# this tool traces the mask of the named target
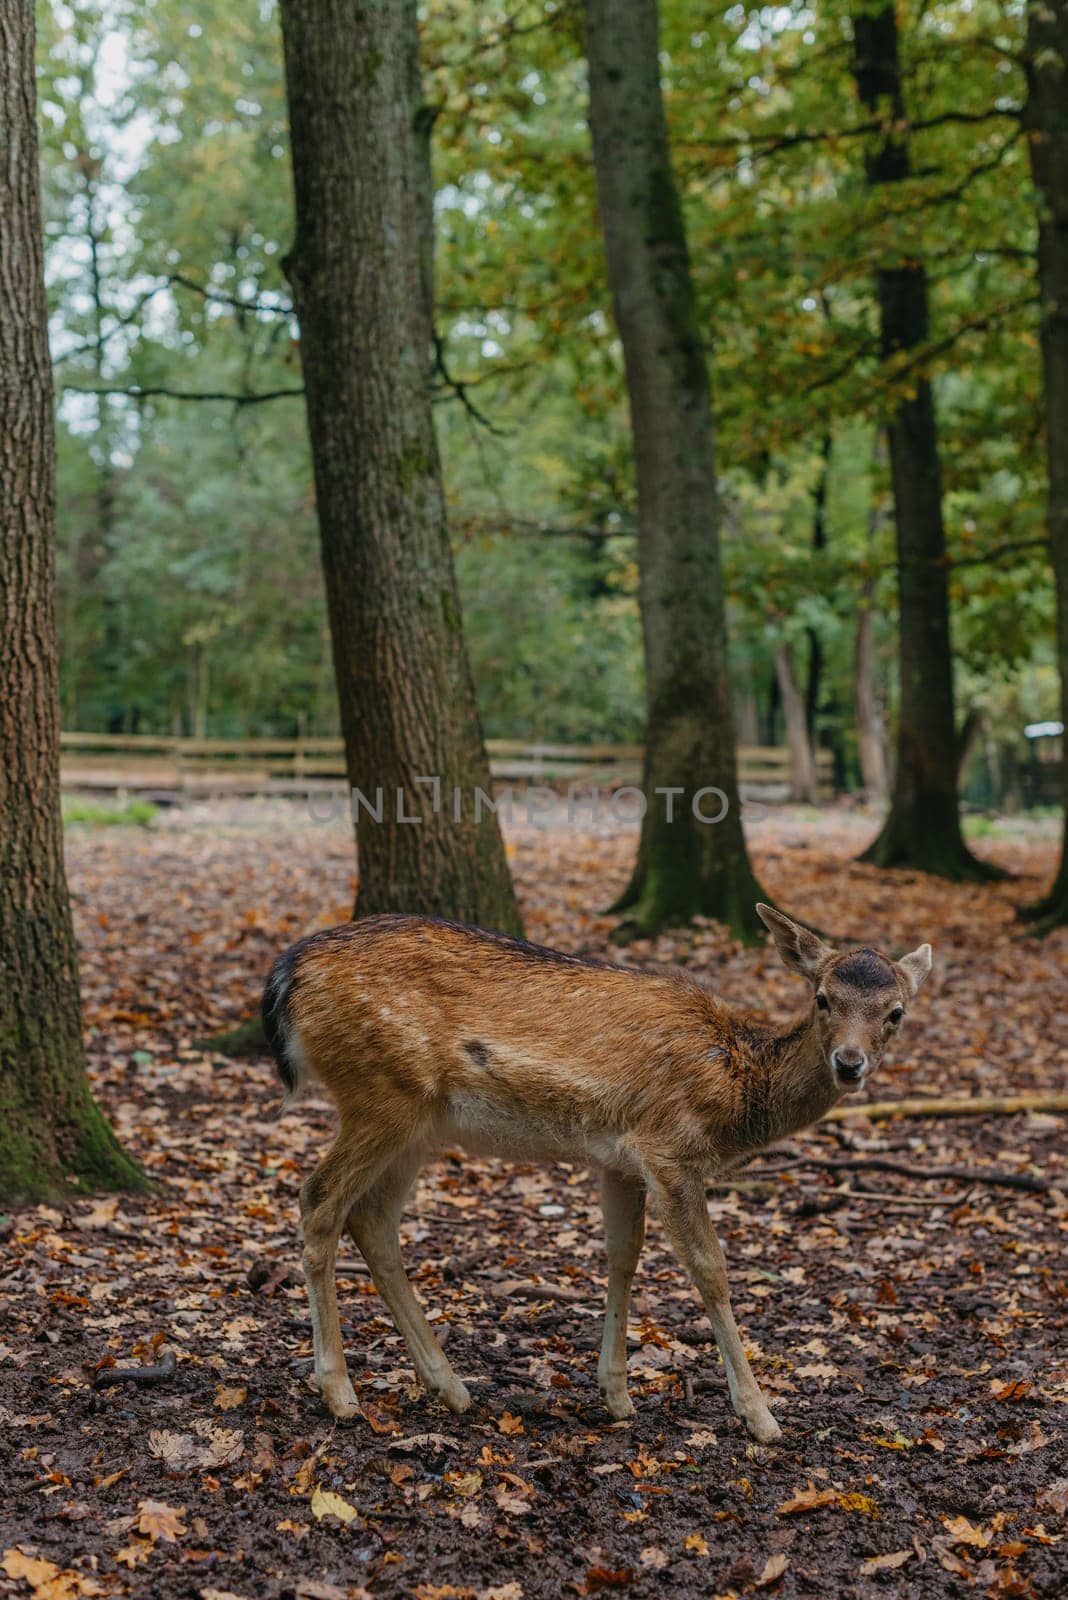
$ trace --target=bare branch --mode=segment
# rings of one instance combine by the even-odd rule
[[[201,391],[182,391],[163,386],[84,386],[69,384],[64,386],[66,391],[95,395],[116,395],[140,401],[152,398],[165,398],[193,402],[225,402],[240,406],[256,405],[286,397],[302,396],[305,392],[303,387],[286,388],[259,392]]]

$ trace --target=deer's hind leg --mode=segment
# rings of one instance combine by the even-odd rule
[[[358,1404],[346,1366],[336,1294],[336,1254],[339,1237],[354,1200],[371,1187],[389,1161],[392,1153],[383,1150],[374,1130],[355,1131],[344,1126],[324,1159],[302,1186],[300,1198],[303,1241],[303,1268],[309,1296],[315,1363],[315,1378],[324,1402],[336,1418],[346,1419],[358,1414]]]
[[[602,1175],[601,1198],[609,1272],[604,1329],[598,1369],[598,1384],[610,1414],[618,1420],[634,1415],[634,1407],[627,1394],[626,1345],[630,1290],[644,1239],[646,1190],[642,1182],[606,1169]]]
[[[472,1399],[445,1356],[406,1275],[400,1251],[399,1226],[403,1205],[423,1161],[422,1152],[415,1148],[395,1157],[371,1188],[351,1207],[347,1220],[348,1231],[367,1262],[375,1288],[387,1306],[409,1350],[418,1378],[430,1394],[440,1399],[451,1411],[460,1412],[468,1408]]]

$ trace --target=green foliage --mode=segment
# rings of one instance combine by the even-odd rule
[[[965,700],[1013,727],[1037,712],[1052,629],[1052,598],[1042,536],[1044,491],[1034,276],[1035,206],[1020,127],[1022,17],[992,0],[899,7],[914,174],[888,209],[864,184],[863,155],[874,137],[852,89],[849,12],[844,3],[697,13],[681,0],[662,0],[664,84],[717,412],[734,677],[742,720],[767,722],[774,643],[785,641],[800,679],[816,642],[823,658],[818,724],[852,760],[852,672],[857,610],[874,606],[879,696],[892,705],[895,590],[888,485],[877,442],[886,407],[924,371],[934,380],[943,452],[955,639]],[[238,9],[215,0],[55,1],[42,25],[42,94],[55,343],[60,383],[60,604],[63,712],[67,725],[223,734],[337,731],[302,401],[295,396],[257,405],[82,395],[75,390],[109,385],[245,395],[300,388],[299,346],[282,265],[292,228],[278,17],[271,0]],[[468,638],[487,733],[518,738],[634,739],[642,719],[633,486],[623,373],[605,286],[588,137],[579,12],[550,0],[432,0],[424,20],[424,96],[435,112],[437,322],[445,369],[465,398],[439,374],[437,414]],[[872,287],[877,268],[919,257],[931,276],[931,342],[916,362],[883,361],[878,348]],[[813,548],[817,493],[827,438],[826,549]]]
[[[88,801],[65,793],[62,799],[62,813],[65,826],[83,825],[96,828],[118,826],[151,826],[159,808],[150,802],[136,800],[121,804],[107,804]]]

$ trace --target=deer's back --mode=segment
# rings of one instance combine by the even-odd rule
[[[523,941],[432,919],[382,915],[309,937],[281,959],[287,970],[286,1009],[308,1068],[337,1102],[343,1118],[389,1103],[392,1116],[423,1115],[437,1135],[476,1150],[556,1154],[580,1148],[593,1160],[618,1165],[630,1137],[670,1127],[675,1143],[688,1119],[704,1128],[732,1093],[729,1068],[734,1030],[730,1010],[694,982],[678,975],[647,974],[552,951]]]

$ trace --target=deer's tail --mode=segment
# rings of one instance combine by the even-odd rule
[[[307,1057],[290,1012],[290,1004],[295,974],[297,948],[293,947],[277,959],[270,970],[264,990],[261,1009],[264,1032],[276,1065],[277,1074],[286,1092],[282,1107],[283,1111],[300,1099],[309,1077]]]

